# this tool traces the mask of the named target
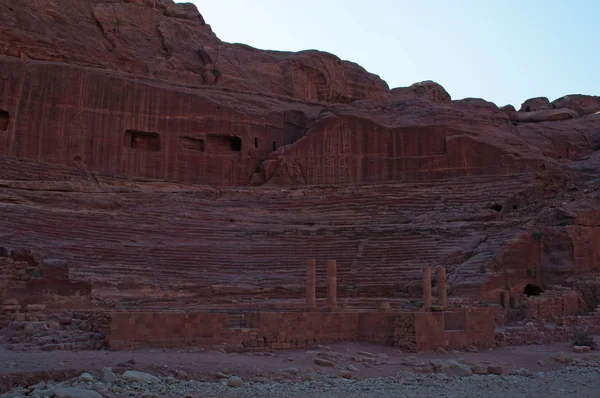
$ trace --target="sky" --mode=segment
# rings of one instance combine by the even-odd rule
[[[581,94],[600,95],[600,0],[343,0],[193,0],[206,21],[221,40],[234,43],[244,43],[261,49],[295,51],[314,49],[330,52],[345,60],[353,61],[385,80],[391,88],[408,86],[419,81],[432,80],[442,84],[454,99],[473,97],[486,99],[500,105],[512,104],[517,107],[528,98],[544,96],[552,100],[567,94]]]

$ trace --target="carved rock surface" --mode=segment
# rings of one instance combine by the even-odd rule
[[[31,295],[52,290],[63,296],[101,299],[114,306],[166,308],[185,296],[210,301],[213,297],[254,295],[280,298],[303,297],[304,287],[303,263],[308,256],[322,264],[335,255],[340,296],[419,296],[422,264],[447,267],[449,296],[479,297],[496,304],[508,283],[522,291],[528,284],[581,283],[583,275],[598,275],[600,131],[597,96],[567,96],[552,102],[545,98],[525,101],[521,111],[472,98],[453,101],[442,85],[429,81],[390,90],[385,82],[357,65],[320,51],[286,52],[267,51],[220,41],[194,6],[165,0],[63,0],[24,1],[0,0],[0,217],[2,297],[27,305]]]

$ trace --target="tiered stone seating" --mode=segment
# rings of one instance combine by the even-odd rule
[[[93,192],[60,192],[28,191],[24,202],[20,190],[10,189],[15,180],[5,182],[4,197],[22,197],[19,203],[7,199],[0,204],[4,215],[0,220],[0,227],[5,233],[2,243],[15,247],[30,247],[45,255],[69,261],[71,279],[92,282],[95,294],[129,296],[195,295],[208,297],[219,292],[246,294],[263,291],[274,297],[303,297],[306,258],[316,258],[318,289],[325,289],[326,259],[338,259],[338,287],[349,294],[376,295],[393,292],[415,293],[420,289],[422,265],[449,266],[449,283],[458,275],[478,275],[506,238],[511,236],[511,228],[502,221],[493,221],[496,213],[489,209],[490,203],[502,202],[531,184],[531,174],[513,176],[467,177],[423,183],[407,183],[337,187],[307,187],[287,189],[261,188],[216,189],[163,183],[124,183],[117,179],[101,179]],[[474,215],[486,217],[486,224],[471,220]],[[46,183],[41,189],[53,189]],[[480,245],[483,236],[486,244]]]

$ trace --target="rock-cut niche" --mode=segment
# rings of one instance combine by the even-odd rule
[[[205,152],[205,143],[203,139],[185,136],[181,138],[182,146],[186,149],[193,150],[201,152]]]
[[[152,152],[157,152],[161,150],[160,141],[160,134],[153,132],[146,132],[134,130],[126,130],[124,138],[124,142],[125,146],[136,150]]]
[[[6,111],[2,109],[0,109],[0,131],[5,131],[8,129],[9,119],[9,113]]]

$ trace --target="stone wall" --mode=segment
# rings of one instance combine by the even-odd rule
[[[470,346],[474,346],[484,348],[495,346],[495,324],[494,313],[490,310],[484,309],[478,310],[477,309],[464,311],[428,313],[429,312],[415,313],[415,320],[416,347],[418,351],[426,351],[439,347],[460,348]]]
[[[398,313],[320,312],[269,312],[249,314],[206,313],[124,312],[113,313],[108,341],[110,348],[116,350],[137,346],[160,346],[173,347],[190,345],[209,346],[220,345],[242,350],[263,349],[283,349],[304,348],[318,343],[351,340],[367,341],[380,344],[393,345],[406,350],[428,350],[438,347],[458,348],[468,346],[490,347],[494,345],[494,314],[488,310],[479,311]],[[465,321],[460,329],[449,330],[444,318],[461,314]]]

